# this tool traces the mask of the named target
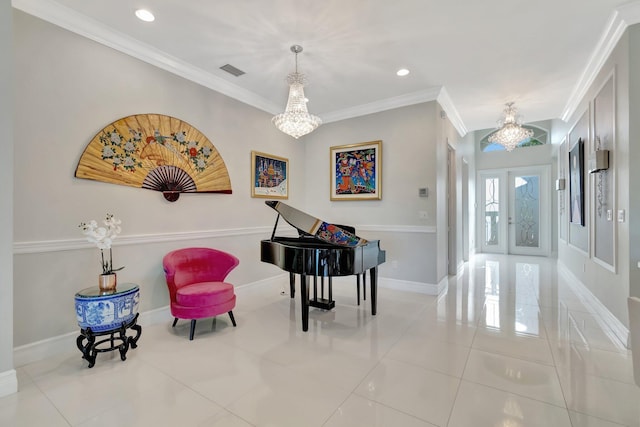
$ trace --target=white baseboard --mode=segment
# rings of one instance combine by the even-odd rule
[[[402,280],[386,278],[379,278],[378,285],[385,288],[402,291],[419,293],[438,296],[446,287],[448,282],[448,278],[446,275],[438,284],[434,284],[423,282],[406,281]]]
[[[169,306],[165,306],[163,307],[140,313],[138,322],[142,325],[151,325],[169,321],[174,318],[171,315]]]
[[[14,363],[15,367],[19,367],[42,360],[55,355],[64,353],[76,348],[76,342],[79,332],[76,331],[68,333],[14,348]],[[160,308],[140,313],[138,323],[142,325],[150,325],[168,321],[172,319],[168,305]]]
[[[69,333],[49,338],[14,348],[14,366],[19,367],[42,360],[55,355],[64,353],[76,348],[76,342],[79,332],[75,331]],[[382,278],[378,278],[378,286],[401,291],[420,293],[430,295],[439,295],[445,288],[447,284],[447,275],[437,284]],[[170,321],[172,317],[168,306],[158,308],[140,313],[138,323],[144,326]],[[280,274],[276,276],[260,280],[237,287],[244,288],[277,282],[283,284],[283,290],[288,291],[288,274]],[[0,393],[2,390],[2,378],[0,378]]]
[[[608,309],[573,273],[563,262],[558,261],[558,273],[564,276],[568,284],[580,299],[583,304],[594,312],[602,322],[601,326],[604,332],[612,338],[612,342],[619,343],[621,349],[628,348],[628,341],[629,331],[620,320],[611,313]]]
[[[11,370],[0,373],[0,397],[6,396],[18,392],[18,385],[16,372],[13,368]]]

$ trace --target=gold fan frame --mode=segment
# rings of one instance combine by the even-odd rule
[[[181,193],[232,193],[230,178],[224,161],[215,147],[201,132],[186,122],[173,117],[159,114],[139,114],[125,117],[112,122],[97,133],[87,145],[78,163],[74,177],[161,191],[167,201],[176,201]]]

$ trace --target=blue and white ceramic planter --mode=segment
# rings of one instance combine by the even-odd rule
[[[135,317],[138,312],[140,294],[138,285],[124,284],[114,292],[102,292],[97,288],[89,288],[79,292],[75,296],[75,305],[78,324],[81,329],[91,328],[94,333],[116,329],[131,322]]]

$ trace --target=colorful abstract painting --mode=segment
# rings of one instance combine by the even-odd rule
[[[381,200],[381,157],[382,141],[373,141],[364,143],[331,147],[330,154],[331,200]]]

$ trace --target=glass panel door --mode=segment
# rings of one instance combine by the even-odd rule
[[[539,247],[540,223],[540,197],[539,176],[533,175],[531,176],[516,176],[514,182],[515,187],[514,208],[515,214],[513,221],[515,228],[515,247]]]
[[[495,173],[491,174],[481,174],[480,182],[481,184],[481,194],[480,201],[481,205],[480,220],[480,224],[482,251],[485,252],[504,253],[506,249],[505,224],[504,217],[506,212],[503,201],[504,197],[504,191],[502,183],[504,182],[504,174]]]
[[[509,172],[509,231],[509,253],[513,254],[536,255],[547,255],[549,239],[549,214],[543,216],[543,212],[547,212],[550,189],[548,187],[548,169],[544,167],[527,169]]]
[[[478,174],[480,187],[478,196],[479,208],[478,229],[482,252],[491,253],[505,253],[527,255],[549,255],[550,247],[550,215],[550,170],[548,166],[483,171]]]

